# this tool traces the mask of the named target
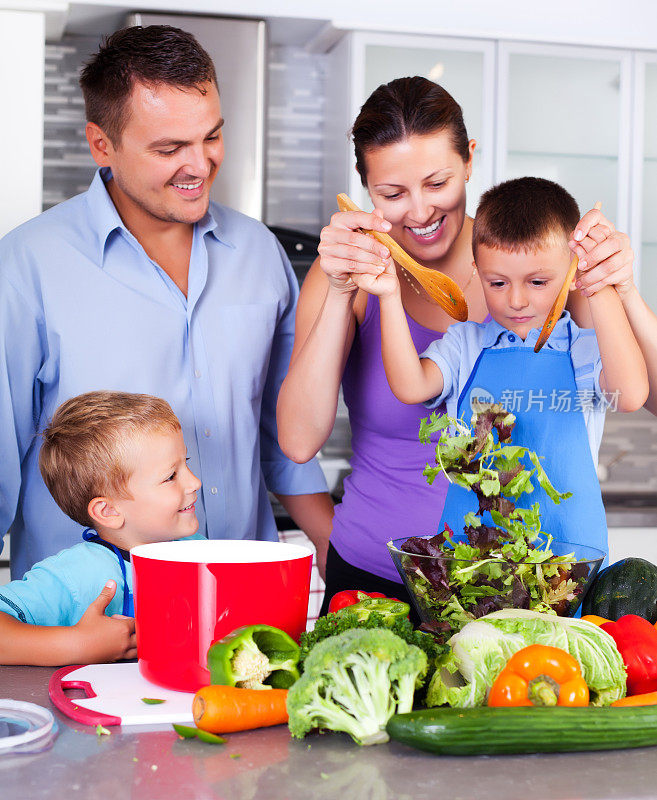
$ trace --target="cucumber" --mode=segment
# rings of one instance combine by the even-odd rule
[[[396,715],[389,720],[386,729],[391,739],[431,753],[446,755],[488,755],[586,751],[630,748],[657,745],[657,705],[631,708],[592,707],[574,708],[559,707],[467,708],[437,708]]]

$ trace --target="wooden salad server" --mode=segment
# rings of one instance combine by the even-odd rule
[[[428,296],[444,309],[451,317],[459,321],[466,321],[468,317],[468,307],[462,291],[456,282],[439,271],[423,267],[405,252],[392,237],[385,233],[376,231],[363,230],[388,248],[394,261],[409,272],[425,290]],[[346,194],[342,193],[337,195],[338,208],[342,211],[361,211],[357,206]]]
[[[564,309],[567,299],[570,287],[575,275],[579,261],[578,257],[575,255],[572,260],[562,286],[547,317],[534,347],[534,352],[538,353],[541,349],[551,334],[556,322],[560,317]],[[601,202],[597,201],[593,207],[599,211],[601,207]]]

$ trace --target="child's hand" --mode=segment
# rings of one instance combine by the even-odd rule
[[[371,294],[381,297],[386,297],[391,296],[400,292],[400,285],[397,273],[393,259],[390,257],[385,260],[385,269],[380,275],[373,275],[369,273],[352,274],[351,278],[358,287]]]
[[[633,287],[633,260],[634,256],[628,235],[617,231],[597,207],[585,214],[578,224],[569,243],[570,248],[580,259],[577,276],[576,285],[586,296],[590,296],[607,285],[613,285],[621,296]]]
[[[77,659],[84,663],[98,663],[135,658],[137,653],[134,619],[120,615],[106,616],[105,611],[116,591],[116,582],[109,580],[96,599],[89,606],[77,624],[72,628],[79,640]]]

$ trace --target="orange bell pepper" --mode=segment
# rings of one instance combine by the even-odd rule
[[[585,615],[580,618],[583,620],[588,621],[598,626],[605,624],[611,621],[611,620],[602,617],[597,615]]]
[[[588,687],[582,676],[579,664],[575,658],[565,651],[554,647],[542,645],[530,645],[514,654],[510,659],[491,687],[488,700],[488,706],[586,706],[589,702],[589,692]]]

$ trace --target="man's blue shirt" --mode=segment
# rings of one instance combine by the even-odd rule
[[[52,208],[13,231],[0,241],[0,533],[11,528],[12,577],[19,577],[36,562],[78,541],[81,529],[58,509],[44,485],[38,469],[39,434],[62,401],[86,391],[101,389],[148,393],[166,398],[180,419],[192,469],[203,482],[197,509],[201,531],[210,538],[277,539],[277,532],[266,489],[280,494],[305,494],[327,490],[318,462],[298,466],[284,456],[278,445],[275,416],[277,393],[288,367],[292,347],[298,286],[288,261],[275,237],[261,223],[213,202],[206,216],[194,226],[187,298],[124,226],[104,186],[105,171],[98,171],[88,191]]]

